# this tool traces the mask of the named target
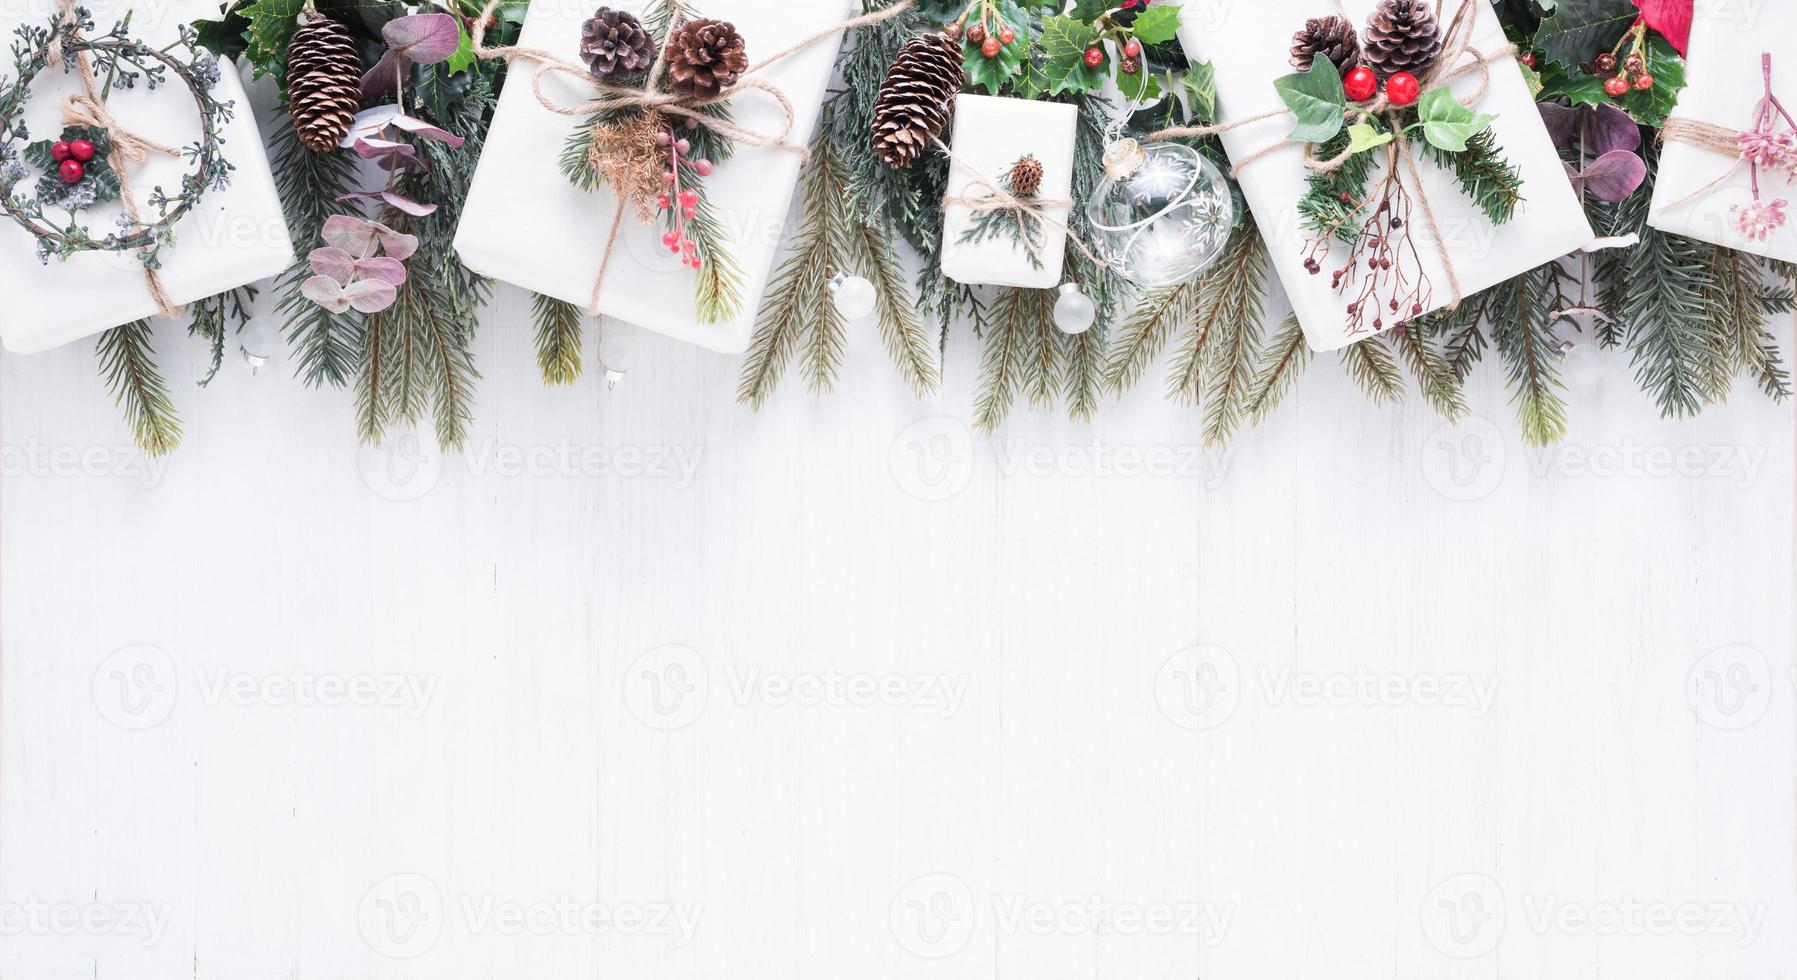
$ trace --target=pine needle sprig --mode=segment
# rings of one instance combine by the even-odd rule
[[[1307,188],[1298,205],[1303,227],[1323,239],[1336,239],[1351,243],[1359,236],[1370,200],[1368,187],[1375,167],[1375,153],[1363,152],[1351,155],[1335,170],[1314,172],[1307,179]],[[1317,151],[1319,158],[1332,159],[1347,148],[1348,136],[1340,135],[1326,143]]]
[[[1313,355],[1306,341],[1300,324],[1295,313],[1289,315],[1264,349],[1261,364],[1244,400],[1243,409],[1251,423],[1258,424],[1281,402]]]
[[[1144,293],[1129,318],[1119,325],[1109,349],[1103,380],[1104,387],[1114,396],[1120,396],[1137,383],[1161,352],[1176,327],[1196,322],[1201,294],[1201,280],[1192,279],[1171,286],[1152,289]]]
[[[546,295],[532,293],[532,312],[539,369],[546,384],[572,384],[582,373],[582,333],[584,313],[579,306]]]
[[[1524,441],[1541,447],[1558,441],[1565,436],[1566,416],[1560,372],[1562,356],[1553,326],[1558,316],[1553,312],[1569,305],[1564,290],[1564,271],[1553,261],[1492,288],[1489,311],[1493,326],[1493,343],[1505,368],[1512,404],[1516,405]]]
[[[868,225],[859,214],[845,215],[851,260],[874,287],[879,330],[888,354],[915,395],[922,397],[937,390],[940,383],[940,371],[932,355],[932,344],[904,278],[901,261],[895,250],[891,237]]]
[[[1374,339],[1368,339],[1350,344],[1339,351],[1339,359],[1349,374],[1367,397],[1377,403],[1395,402],[1401,400],[1404,390],[1402,373],[1388,348]]]
[[[1025,372],[1025,392],[1031,407],[1044,408],[1052,406],[1063,382],[1062,340],[1067,337],[1052,323],[1053,290],[1019,290],[1029,295],[1022,301],[1027,314],[1025,339],[1029,346]]]
[[[206,340],[210,348],[210,362],[206,373],[196,382],[201,388],[206,387],[222,366],[227,329],[233,320],[239,332],[254,317],[251,308],[258,291],[255,287],[243,286],[196,301],[187,307],[191,317],[188,334]]]
[[[1198,301],[1195,321],[1176,347],[1166,387],[1168,396],[1190,405],[1199,405],[1203,393],[1207,360],[1214,338],[1221,338],[1220,347],[1230,348],[1229,337],[1252,321],[1257,335],[1264,310],[1266,267],[1266,247],[1252,221],[1244,221],[1231,235],[1215,265],[1196,279]]]
[[[1401,362],[1415,379],[1424,398],[1440,415],[1451,421],[1464,417],[1468,410],[1460,377],[1456,373],[1453,365],[1436,344],[1434,335],[1440,322],[1418,318],[1406,325],[1386,332],[1383,339],[1393,348]]]
[[[300,142],[295,127],[283,112],[272,136],[270,161],[290,236],[299,258],[277,278],[275,312],[283,318],[285,339],[298,350],[296,373],[310,386],[344,386],[354,375],[363,327],[360,317],[354,313],[335,314],[299,294],[299,286],[314,274],[304,256],[323,244],[321,233],[325,219],[338,211],[337,197],[354,189],[356,170],[348,153],[313,153]]]
[[[1040,291],[1008,288],[994,302],[991,316],[983,332],[984,348],[980,373],[980,386],[975,405],[975,424],[980,430],[990,432],[1004,420],[1023,385],[1023,377],[1028,369],[1030,332]]]
[[[151,328],[147,320],[138,320],[106,331],[99,336],[96,348],[102,375],[117,405],[122,409],[139,448],[148,456],[160,456],[175,449],[182,437],[181,425],[164,379],[155,362]]]
[[[1766,395],[1780,402],[1791,396],[1790,374],[1782,359],[1777,340],[1767,326],[1772,319],[1790,314],[1797,303],[1790,286],[1774,286],[1775,266],[1771,260],[1719,246],[1712,246],[1711,278],[1716,286],[1711,296],[1713,336],[1718,343],[1719,361],[1753,378]],[[1724,396],[1731,377],[1723,380],[1718,397]]]
[[[1424,147],[1431,160],[1438,166],[1452,173],[1461,190],[1479,207],[1493,224],[1500,225],[1510,221],[1522,199],[1522,179],[1520,170],[1505,159],[1492,130],[1487,129],[1468,140],[1466,150],[1458,153],[1445,150],[1422,139],[1420,132],[1411,134],[1412,141]]]

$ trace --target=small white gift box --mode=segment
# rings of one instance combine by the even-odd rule
[[[1494,226],[1449,174],[1425,159],[1418,161],[1422,187],[1443,236],[1439,246],[1418,235],[1419,260],[1432,285],[1430,311],[1452,301],[1444,254],[1467,296],[1585,246],[1594,237],[1523,76],[1510,58],[1491,62],[1489,85],[1475,111],[1497,116],[1491,128],[1506,160],[1518,169],[1523,181],[1522,200],[1509,222]],[[1335,12],[1329,0],[1182,0],[1179,39],[1192,60],[1208,60],[1214,66],[1219,108],[1224,122],[1271,113],[1279,114],[1223,133],[1221,139],[1231,159],[1238,162],[1285,139],[1294,124],[1274,86],[1275,79],[1294,71],[1287,59],[1293,33],[1309,18]],[[1317,350],[1334,350],[1374,335],[1369,331],[1352,332],[1343,313],[1347,300],[1331,286],[1331,276],[1309,274],[1302,262],[1308,232],[1297,207],[1307,187],[1302,147],[1289,142],[1244,166],[1237,178],[1309,344]],[[1470,43],[1475,50],[1491,53],[1508,43],[1489,0],[1472,0],[1477,17]],[[1358,27],[1363,26],[1379,0],[1343,0],[1346,16]],[[1481,83],[1474,71],[1450,83],[1455,94],[1465,97]],[[1444,26],[1462,0],[1437,0],[1437,11]]]
[[[1078,110],[1073,105],[964,94],[957,96],[951,147],[953,157],[947,181],[946,200],[951,202],[989,197],[995,188],[1005,189],[1005,180],[1018,160],[1028,154],[1041,163],[1043,176],[1036,197],[1048,201],[1070,198]],[[1025,214],[1020,224],[1016,210],[979,211],[965,203],[946,203],[940,265],[944,275],[960,283],[1048,289],[1061,283],[1068,207],[1063,204],[1039,209],[1047,221]],[[974,226],[983,219],[1003,226],[999,234],[979,234]],[[1038,248],[1034,254],[1021,238],[1026,233]]]
[[[1674,116],[1743,132],[1754,128],[1754,111],[1766,92],[1761,53],[1772,54],[1772,90],[1786,107],[1797,114],[1797,48],[1788,41],[1797,31],[1797,3],[1740,4],[1737,0],[1698,0],[1687,50],[1687,86],[1680,94]],[[1797,213],[1762,239],[1748,235],[1738,226],[1736,209],[1752,205],[1751,172],[1738,158],[1667,138],[1661,154],[1648,224],[1663,231],[1785,261],[1797,261]],[[1760,169],[1761,200],[1797,200],[1797,191],[1786,181],[1790,174]],[[1786,129],[1781,118],[1774,120],[1781,132]]]
[[[182,305],[278,274],[293,261],[292,247],[257,125],[238,75],[229,63],[221,63],[215,98],[234,103],[233,119],[222,127],[223,156],[235,167],[228,188],[210,190],[173,227],[175,242],[160,249],[160,278],[170,299]],[[136,252],[88,251],[40,263],[35,238],[9,218],[0,218],[0,281],[6,284],[7,311],[0,319],[0,339],[8,351],[30,354],[158,314]],[[176,148],[198,141],[202,125],[199,110],[184,84],[174,77],[151,93],[145,85],[112,89],[105,104],[120,125],[146,138]],[[84,91],[75,74],[47,68],[32,81],[24,117],[35,141],[61,132],[60,108],[66,96]],[[155,17],[134,17],[127,34],[159,48],[177,40],[179,24],[218,13],[211,0],[177,0],[157,9]],[[192,161],[153,154],[145,166],[128,165],[125,177],[135,191],[145,221],[154,221],[158,211],[147,203],[156,185],[172,191],[193,168]],[[21,24],[48,25],[55,4],[41,0],[0,18],[0,29],[10,36]],[[112,232],[123,207],[113,202],[80,211],[78,219],[96,239]],[[89,35],[102,33],[124,17],[132,4],[102,0],[86,4],[98,26]],[[50,207],[53,222],[67,217]]]
[[[539,68],[520,60],[511,67],[454,242],[463,263],[479,273],[586,308],[590,303],[618,200],[607,188],[590,193],[573,186],[561,173],[558,160],[563,144],[585,120],[543,107],[532,84]],[[662,228],[625,212],[597,300],[600,313],[718,351],[735,354],[747,348],[768,274],[779,249],[800,166],[799,156],[784,149],[738,145],[731,159],[720,162],[705,182],[704,194],[716,204],[743,275],[741,313],[722,322],[700,322],[693,303],[695,273],[661,244]],[[745,41],[750,62],[795,44],[853,14],[848,0],[699,0],[697,15],[732,22]],[[839,34],[782,59],[753,75],[783,92],[794,110],[789,140],[804,145],[814,130],[840,43]],[[570,61],[578,58],[582,25],[598,4],[531,4],[518,46],[546,50]],[[730,100],[733,122],[757,133],[778,134],[785,118],[778,103],[763,92],[748,91]],[[543,95],[566,106],[596,99],[598,90],[579,80],[549,71],[540,79]],[[613,5],[640,15],[645,3],[634,0]]]

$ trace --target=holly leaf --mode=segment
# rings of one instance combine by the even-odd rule
[[[1666,38],[1676,52],[1682,56],[1687,53],[1688,39],[1694,16],[1694,0],[1634,0],[1635,6],[1640,9],[1642,17],[1648,26]]]
[[[55,141],[49,140],[42,140],[28,144],[24,149],[22,155],[26,163],[39,170],[48,170],[54,168],[57,164],[51,154],[51,148]]]
[[[95,193],[95,202],[99,204],[119,199],[121,192],[121,183],[117,172],[100,157],[97,157],[87,165],[84,182],[91,183]]]
[[[1179,5],[1162,0],[1149,7],[1140,14],[1131,27],[1134,37],[1145,45],[1162,43],[1174,39],[1179,25]]]
[[[1418,106],[1419,118],[1425,139],[1433,146],[1454,153],[1464,152],[1470,139],[1487,128],[1496,117],[1489,114],[1478,114],[1460,103],[1449,88],[1444,86],[1432,89],[1423,96]]]
[[[1076,0],[1070,13],[1073,18],[1089,24],[1108,11],[1111,7],[1109,0]]]
[[[1119,72],[1116,79],[1119,91],[1127,99],[1133,101],[1149,101],[1158,99],[1162,90],[1159,81],[1150,73],[1139,71],[1133,75]]]
[[[1684,63],[1666,38],[1650,36],[1645,47],[1646,68],[1655,80],[1653,88],[1645,92],[1633,90],[1618,102],[1640,124],[1656,128],[1662,126],[1675,107],[1679,93],[1686,84]]]
[[[1017,72],[1027,58],[1030,47],[1030,17],[1012,0],[998,0],[995,5],[997,16],[986,25],[989,32],[995,33],[1003,26],[1008,26],[1016,33],[1013,42],[1000,47],[998,54],[990,58],[984,56],[979,46],[963,36],[963,60],[969,86],[983,87],[991,94],[997,95]]]
[[[466,71],[475,64],[478,60],[473,51],[472,44],[472,38],[465,26],[458,22],[459,38],[457,48],[448,60],[447,64],[450,74],[458,74]]]
[[[1041,44],[1046,58],[1045,73],[1050,93],[1095,91],[1102,87],[1105,77],[1104,69],[1086,66],[1083,59],[1085,50],[1096,41],[1096,30],[1090,25],[1068,16],[1056,16],[1044,19],[1041,30]]]
[[[1359,153],[1391,143],[1394,139],[1393,134],[1365,123],[1358,123],[1348,126],[1347,130],[1350,138],[1349,149],[1351,153]]]
[[[1033,100],[1049,93],[1050,80],[1042,60],[1033,56],[1024,58],[1017,74],[1012,78],[1012,91],[1019,98]]]
[[[1214,70],[1209,61],[1191,65],[1182,75],[1179,82],[1179,90],[1184,96],[1188,112],[1203,125],[1216,122],[1216,90]]]
[[[1287,138],[1295,141],[1317,143],[1325,142],[1337,135],[1342,127],[1346,103],[1345,94],[1338,71],[1328,58],[1317,58],[1309,71],[1282,76],[1274,84],[1282,99],[1295,116],[1297,121]]]
[[[1551,63],[1545,63],[1541,75],[1542,88],[1536,95],[1537,100],[1543,102],[1556,99],[1565,98],[1574,105],[1598,105],[1607,104],[1611,101],[1603,89],[1603,79],[1575,70],[1570,73]]]
[[[1553,61],[1569,71],[1578,71],[1580,65],[1613,45],[1641,14],[1630,0],[1560,0],[1552,16],[1545,19],[1535,37],[1535,44]]]
[[[254,67],[254,77],[258,78],[268,74],[282,74],[285,64],[287,46],[298,26],[297,18],[304,6],[304,0],[254,0],[237,10],[249,23],[246,40],[245,56]]]

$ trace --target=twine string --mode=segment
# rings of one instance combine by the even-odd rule
[[[105,130],[110,145],[107,161],[118,176],[121,203],[128,216],[139,225],[144,224],[140,208],[127,175],[126,164],[145,165],[151,152],[176,157],[180,157],[180,151],[143,137],[123,127],[104,106],[104,94],[95,78],[91,58],[85,48],[74,50],[74,69],[81,78],[85,93],[68,95],[61,109],[64,126],[84,126]],[[46,57],[46,66],[64,68],[64,44],[78,39],[74,12],[77,0],[59,0]],[[145,265],[143,271],[150,296],[161,316],[174,316],[181,310],[168,294],[158,271]],[[69,22],[65,43],[63,24]]]
[[[1673,142],[1733,157],[1731,165],[1716,177],[1691,192],[1661,206],[1660,210],[1672,210],[1683,206],[1715,190],[1731,178],[1747,163],[1748,155],[1741,143],[1749,132],[1686,117],[1673,117],[1666,120],[1661,130],[1661,142]],[[1762,54],[1762,67],[1767,93],[1756,103],[1754,115],[1761,120],[1776,103],[1771,87],[1772,57],[1769,51]]]
[[[706,127],[744,146],[772,148],[795,154],[804,166],[811,159],[807,147],[790,139],[795,120],[795,108],[781,88],[755,76],[769,66],[842,32],[892,19],[910,8],[916,0],[900,0],[883,9],[844,20],[806,37],[750,65],[735,82],[710,95],[701,96],[662,91],[659,83],[666,69],[667,49],[665,42],[641,87],[620,86],[595,79],[585,65],[558,56],[549,51],[517,45],[493,47],[484,43],[488,25],[495,23],[502,0],[490,0],[471,30],[472,50],[477,57],[527,63],[537,67],[530,84],[539,104],[548,111],[565,116],[590,116],[610,110],[631,108],[703,122]],[[784,118],[777,132],[769,133],[749,128],[704,111],[748,91],[758,91],[773,100]],[[569,75],[601,91],[599,98],[571,104],[553,98],[543,87],[544,75]],[[626,210],[620,199],[598,265],[587,313],[600,316],[599,297]],[[673,0],[670,24],[680,21],[680,0]]]
[[[959,165],[968,175],[971,183],[983,190],[982,194],[945,195],[941,203],[944,208],[959,206],[981,213],[1005,211],[1015,214],[1020,240],[1033,255],[1042,256],[1046,243],[1035,240],[1029,233],[1029,221],[1061,231],[1091,261],[1101,268],[1110,264],[1090,247],[1062,221],[1047,213],[1048,209],[1065,207],[1071,209],[1075,203],[1070,198],[1053,198],[1021,197],[1009,192],[951,151],[946,143],[937,136],[934,141],[938,150],[953,163]]]

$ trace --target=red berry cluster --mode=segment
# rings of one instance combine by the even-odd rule
[[[686,236],[686,224],[696,217],[700,196],[696,187],[682,186],[681,174],[683,166],[698,177],[708,176],[714,168],[710,160],[690,158],[691,145],[688,139],[676,137],[671,127],[660,132],[656,136],[657,145],[669,153],[669,164],[661,176],[667,189],[657,197],[657,208],[670,213],[673,227],[662,236],[662,243],[673,252],[680,255],[684,264],[696,270],[702,267],[703,261],[698,254],[698,243]],[[687,129],[695,128],[698,121],[689,119],[685,123]]]
[[[984,57],[991,58],[998,57],[1003,48],[1011,44],[1016,38],[1015,31],[1000,18],[996,31],[989,29],[984,20],[965,27],[965,35],[968,41],[977,46]]]
[[[1126,75],[1137,75],[1142,69],[1141,55],[1143,47],[1140,41],[1130,32],[1139,10],[1148,6],[1150,0],[1123,0],[1117,11],[1106,14],[1097,22],[1100,32],[1099,41],[1108,37],[1120,45],[1122,56],[1118,63],[1118,71]],[[1105,49],[1096,41],[1084,51],[1082,56],[1083,62],[1087,67],[1096,69],[1104,64],[1106,57]]]
[[[1410,72],[1397,72],[1385,80],[1385,94],[1388,102],[1395,107],[1405,107],[1415,104],[1420,96],[1420,81]],[[1379,82],[1374,72],[1366,66],[1360,66],[1351,71],[1343,81],[1344,92],[1351,101],[1360,102],[1371,100],[1379,93]]]
[[[58,175],[63,182],[70,185],[77,184],[85,178],[86,164],[92,161],[96,152],[93,143],[85,139],[78,139],[73,141],[59,141],[53,144],[51,150],[52,159],[58,163]]]
[[[1604,83],[1604,92],[1611,98],[1620,99],[1632,90],[1643,91],[1651,90],[1655,84],[1653,76],[1647,72],[1643,55],[1631,52],[1622,63],[1622,72],[1607,78]],[[1613,52],[1605,52],[1598,55],[1592,66],[1595,74],[1609,74],[1618,70],[1618,58]]]

